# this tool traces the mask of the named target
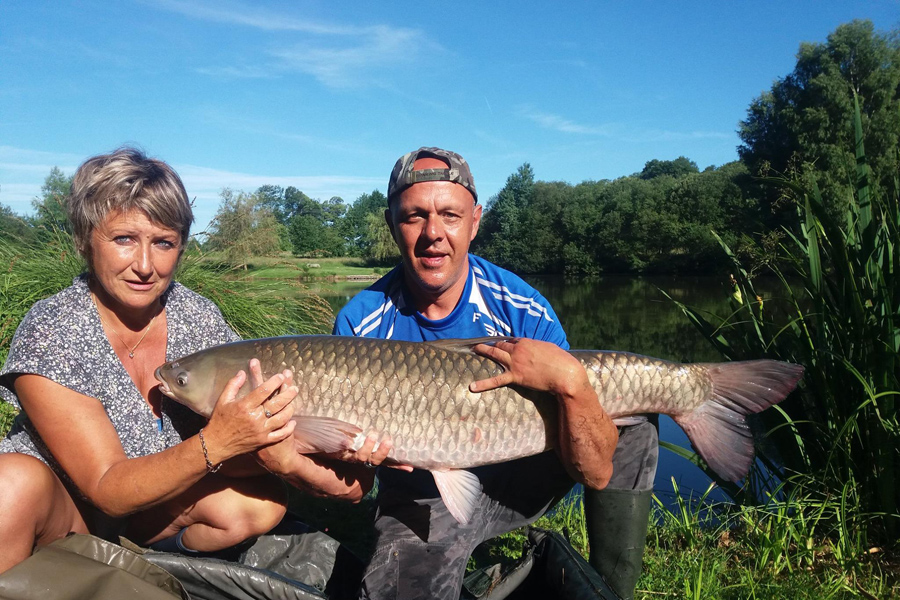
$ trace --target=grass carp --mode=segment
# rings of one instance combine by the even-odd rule
[[[291,336],[243,341],[217,346],[162,365],[156,371],[162,392],[208,418],[227,381],[256,357],[266,378],[290,368],[300,392],[295,400],[295,441],[300,453],[329,452],[359,448],[367,433],[388,434],[394,439],[390,459],[432,472],[443,499],[457,519],[467,523],[481,482],[466,468],[533,455],[554,447],[557,432],[556,399],[549,395],[509,386],[476,394],[468,390],[469,383],[499,374],[503,367],[471,350],[477,343],[492,343],[505,338],[452,339],[421,343],[328,335],[324,336]],[[668,414],[684,429],[695,449],[717,474],[734,482],[746,475],[754,454],[753,438],[745,417],[781,401],[796,385],[804,369],[798,365],[770,360],[717,363],[681,364],[624,352],[575,350],[570,352],[581,362],[606,412],[619,423],[631,415],[650,413]]]

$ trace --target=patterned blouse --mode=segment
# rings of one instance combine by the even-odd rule
[[[12,384],[13,374],[37,374],[84,395],[96,398],[103,406],[118,434],[127,457],[132,458],[159,452],[195,434],[204,421],[188,409],[164,396],[161,409],[162,418],[159,422],[115,353],[103,330],[96,307],[91,298],[85,274],[75,279],[72,286],[34,305],[17,329],[5,364],[0,372],[0,398],[21,409]],[[229,328],[217,307],[212,302],[174,282],[162,296],[168,330],[166,360],[172,360],[208,347],[237,340],[238,336]],[[0,453],[19,452],[39,458],[67,480],[23,410],[16,418],[7,438],[0,441]]]

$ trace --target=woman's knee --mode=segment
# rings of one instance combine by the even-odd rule
[[[285,515],[288,497],[287,489],[281,480],[273,477],[262,477],[254,488],[252,492],[242,496],[237,502],[235,509],[237,527],[243,529],[239,535],[245,539],[266,533],[278,524]]]
[[[55,492],[56,478],[50,469],[44,463],[37,459],[27,455],[15,453],[0,454],[0,484],[4,491],[0,496],[0,510],[5,514],[20,514],[24,512],[31,512],[51,501]]]
[[[1,520],[0,537],[12,536],[21,542],[24,538],[30,538],[36,545],[44,545],[66,535],[70,532],[86,533],[88,529],[74,501],[58,477],[42,462],[30,456],[13,453],[0,455],[0,484],[4,492],[0,495],[0,514],[15,516]]]
[[[272,477],[260,477],[235,480],[229,488],[206,498],[197,504],[196,520],[224,531],[232,544],[264,534],[280,522],[286,512],[287,494],[285,486],[279,479]]]

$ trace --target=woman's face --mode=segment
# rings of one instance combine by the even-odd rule
[[[178,232],[154,223],[141,210],[111,212],[91,234],[91,258],[93,275],[114,308],[140,312],[153,306],[170,284],[180,256],[180,236]]]

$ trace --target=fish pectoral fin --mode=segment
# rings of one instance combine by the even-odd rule
[[[647,417],[638,415],[633,415],[629,416],[624,416],[611,419],[616,427],[623,427],[637,425],[644,422],[647,422]]]
[[[451,514],[460,523],[465,524],[470,521],[477,507],[482,490],[481,482],[476,475],[469,471],[461,470],[439,470],[431,471],[443,501]]]
[[[297,451],[301,453],[317,453],[322,452],[327,453],[343,451],[351,448],[356,437],[362,430],[353,424],[333,418],[323,417],[302,416],[292,418],[297,423],[293,435]]]
[[[472,349],[475,345],[482,344],[494,344],[500,341],[509,341],[515,338],[506,336],[487,336],[489,337],[469,338],[451,338],[422,342],[448,351],[474,354]]]

